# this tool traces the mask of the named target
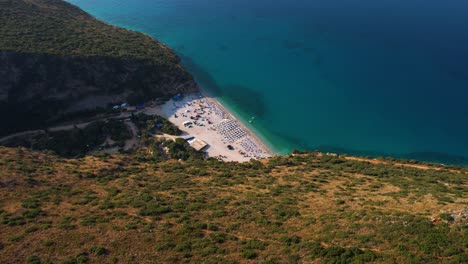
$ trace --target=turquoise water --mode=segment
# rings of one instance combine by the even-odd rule
[[[278,153],[287,153],[293,149],[342,151],[357,154],[388,155],[455,163],[468,163],[463,157],[468,157],[468,17],[468,2],[452,0],[443,1],[429,0],[321,0],[219,1],[197,0],[68,0],[95,16],[109,23],[144,32],[169,45],[180,55],[185,65],[204,89],[216,96],[244,120],[255,119],[251,125]]]

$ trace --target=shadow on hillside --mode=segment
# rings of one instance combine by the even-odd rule
[[[157,65],[147,60],[98,56],[90,57],[66,57],[47,54],[10,52],[0,52],[0,93],[9,95],[0,104],[0,117],[3,123],[0,127],[0,136],[20,131],[45,127],[55,120],[63,119],[73,105],[77,104],[83,99],[94,96],[114,96],[126,98],[130,104],[135,104],[146,98],[167,98],[178,93],[195,90],[196,86],[188,73],[179,67],[173,67],[173,65]],[[107,105],[85,106],[81,110],[96,110],[95,108],[107,108]]]

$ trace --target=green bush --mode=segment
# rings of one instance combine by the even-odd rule
[[[30,264],[39,264],[41,263],[41,259],[37,256],[36,255],[32,255],[27,258],[27,263]]]
[[[89,258],[87,253],[85,252],[83,253],[81,253],[77,255],[76,259],[76,263],[79,264],[85,264],[89,262]]]
[[[301,242],[301,238],[298,236],[284,236],[280,238],[281,241],[288,246],[295,245],[295,244],[299,244]]]
[[[94,246],[90,249],[90,253],[91,253],[98,256],[106,255],[109,252],[103,247],[98,246]]]
[[[39,200],[33,198],[29,198],[25,200],[24,200],[22,204],[23,207],[27,209],[38,209],[40,205],[40,204]]]
[[[141,210],[140,208],[139,214],[142,216],[157,216],[171,212],[172,210],[170,207],[166,206],[164,206],[156,202],[149,202],[145,204],[145,205]]]
[[[251,239],[253,240],[241,241],[242,247],[242,248],[246,249],[257,250],[264,250],[267,244],[266,243],[256,239]]]
[[[138,128],[142,130],[146,131],[150,133],[155,133],[160,132],[171,135],[180,135],[182,132],[178,128],[178,127],[173,124],[166,119],[158,115],[147,115],[143,113],[139,113],[135,115],[132,115],[131,119]]]
[[[210,233],[210,238],[216,243],[223,243],[227,240],[228,236],[226,233],[219,232],[215,232],[211,234]]]
[[[249,249],[242,249],[241,252],[244,258],[249,259],[253,259],[257,258],[258,254],[254,251]]]
[[[168,153],[171,158],[175,159],[179,159],[187,161],[188,160],[202,160],[204,157],[204,153],[202,152],[197,151],[190,146],[185,140],[181,138],[178,138],[174,141],[166,141],[164,142],[164,146],[168,148]]]

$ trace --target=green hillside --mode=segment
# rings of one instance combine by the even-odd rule
[[[0,50],[7,50],[30,53],[44,53],[65,56],[99,56],[120,58],[124,57],[148,60],[154,63],[163,64],[178,63],[177,57],[167,47],[148,36],[143,34],[106,24],[92,17],[80,9],[62,0],[0,0]]]
[[[301,154],[242,164],[221,162],[214,160],[184,162],[173,160],[159,162],[144,149],[134,154],[107,156],[90,156],[80,159],[64,159],[48,154],[19,149],[1,148],[0,173],[0,263],[276,263],[468,263],[467,244],[468,217],[467,202],[467,170],[385,161],[365,161],[313,154]]]
[[[61,0],[0,0],[0,118],[4,122],[0,129],[0,136],[24,130],[43,128],[58,120],[65,120],[70,114],[100,110],[110,105],[125,102],[134,104],[160,98],[168,98],[176,94],[197,91],[198,87],[193,78],[181,65],[175,53],[160,42],[144,34],[109,25],[94,18],[77,7]]]

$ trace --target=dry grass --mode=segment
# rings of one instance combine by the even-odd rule
[[[157,163],[147,159],[141,153],[103,157],[86,157],[82,159],[63,159],[47,154],[19,149],[0,148],[0,203],[3,221],[0,225],[0,263],[21,263],[33,255],[59,264],[69,257],[86,256],[88,263],[155,263],[204,262],[261,263],[267,261],[271,263],[319,263],[321,258],[315,253],[317,241],[322,247],[357,248],[372,251],[374,262],[410,262],[419,257],[429,262],[456,260],[463,251],[448,254],[444,249],[426,249],[417,245],[427,237],[411,233],[403,225],[413,225],[425,232],[433,232],[457,248],[464,233],[457,222],[443,222],[428,229],[423,225],[442,213],[462,211],[467,205],[466,186],[466,177],[445,169],[429,170],[411,167],[404,170],[386,165],[340,159],[327,160],[313,155],[274,158],[258,164],[236,164],[211,161],[188,163],[173,160]],[[105,247],[106,255],[93,255],[91,247]],[[38,208],[41,214],[28,218],[22,214]],[[18,225],[11,222],[15,216],[24,221]],[[402,238],[405,242],[405,249],[396,249]]]

